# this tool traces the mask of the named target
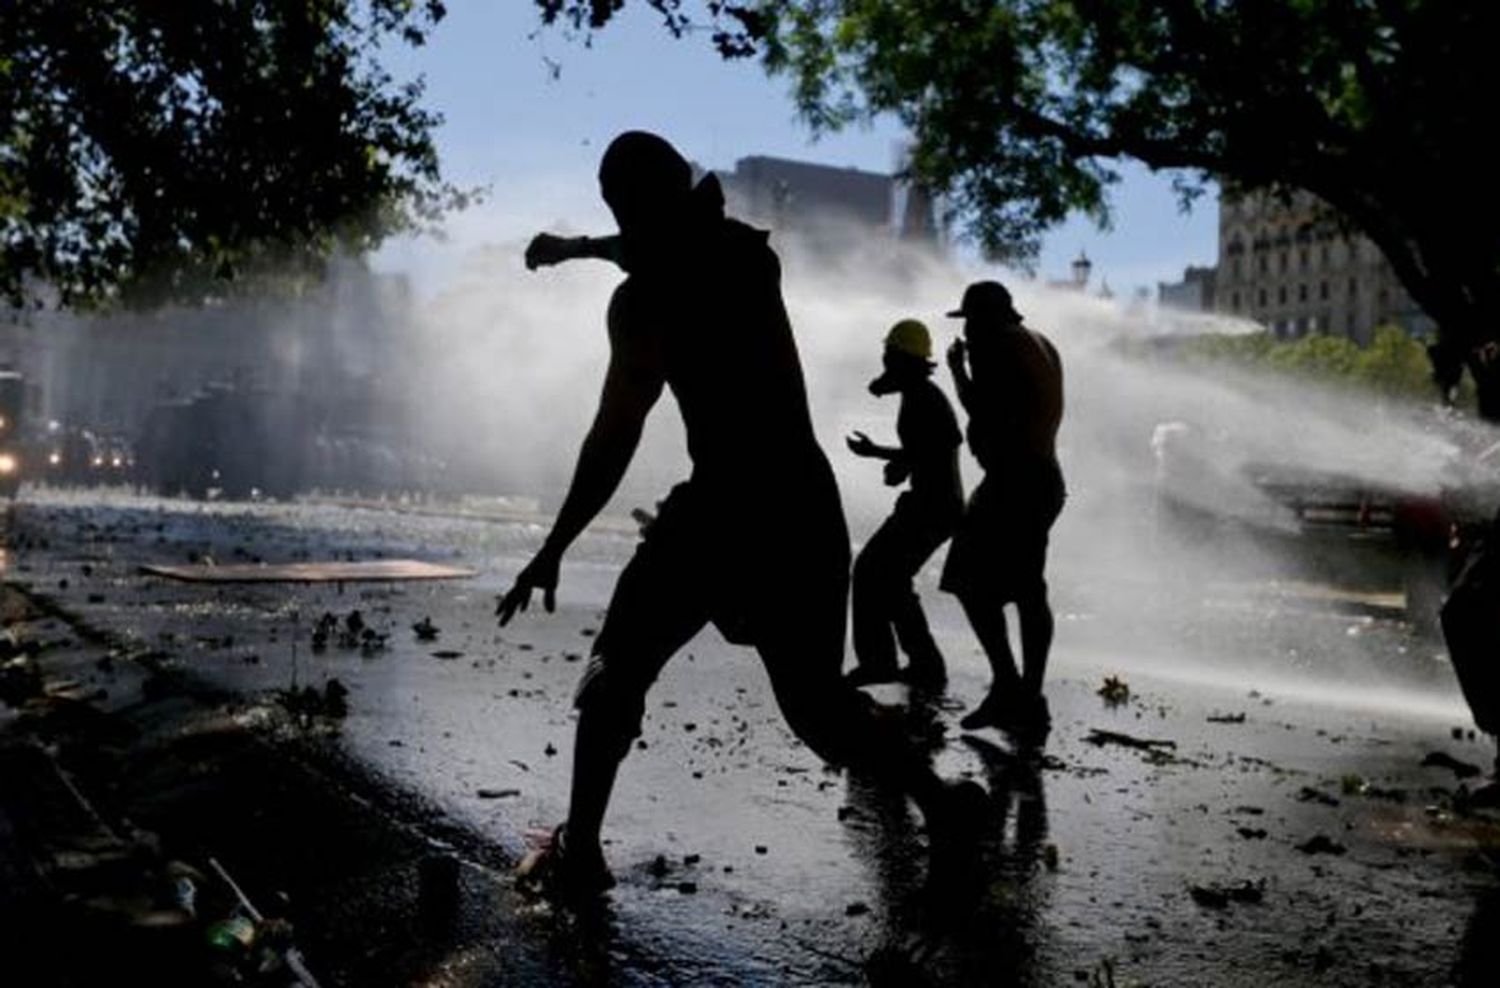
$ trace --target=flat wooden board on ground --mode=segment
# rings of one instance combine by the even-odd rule
[[[176,565],[144,565],[139,568],[144,573],[188,582],[211,583],[260,583],[283,582],[303,583],[420,580],[470,578],[477,574],[473,570],[407,559],[393,559],[355,562],[340,561],[306,562],[282,564]]]

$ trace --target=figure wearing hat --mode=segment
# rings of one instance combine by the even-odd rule
[[[1044,335],[1025,326],[1006,289],[996,281],[981,281],[967,287],[960,308],[948,314],[964,320],[963,337],[949,349],[948,361],[959,400],[969,417],[967,435],[970,449],[985,473],[967,504],[949,551],[940,586],[957,596],[991,664],[994,678],[986,698],[960,721],[965,729],[998,727],[1022,742],[1040,742],[1050,729],[1050,713],[1042,689],[1054,628],[1044,576],[1050,529],[1061,511],[1067,493],[1056,453],[1056,438],[1063,411],[1063,371],[1058,351]],[[1014,603],[1018,613],[1023,666],[1018,674],[1010,644],[1003,606]]]
[[[882,373],[868,385],[873,395],[900,394],[901,401],[896,424],[899,446],[880,446],[858,431],[847,440],[850,450],[860,456],[883,460],[885,481],[891,486],[910,485],[897,499],[895,510],[867,542],[854,563],[852,584],[853,642],[858,665],[846,678],[855,685],[891,682],[900,678],[919,688],[938,689],[946,682],[946,666],[929,628],[912,580],[929,558],[952,534],[964,508],[957,453],[963,439],[947,396],[930,380],[933,371],[931,335],[924,323],[908,318],[895,324],[885,338]],[[909,659],[906,669],[897,669],[897,642]]]

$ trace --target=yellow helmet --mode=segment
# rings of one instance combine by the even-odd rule
[[[908,318],[897,322],[889,331],[885,340],[885,346],[917,358],[931,360],[932,346],[930,333],[925,324],[919,320]]]

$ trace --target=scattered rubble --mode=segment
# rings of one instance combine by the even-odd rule
[[[1302,802],[1313,802],[1332,807],[1340,806],[1339,799],[1310,786],[1302,786],[1296,798]]]
[[[310,727],[317,719],[340,720],[348,715],[348,689],[336,678],[330,678],[321,692],[313,686],[277,691],[276,700],[302,727]]]
[[[1110,675],[1105,678],[1102,685],[1096,690],[1096,694],[1102,698],[1108,707],[1116,707],[1128,702],[1131,694],[1128,684],[1118,676]]]
[[[1197,904],[1206,908],[1225,909],[1232,902],[1248,904],[1260,904],[1264,900],[1265,882],[1263,878],[1258,882],[1244,881],[1236,885],[1194,885],[1189,888],[1190,895]]]
[[[378,631],[367,625],[360,610],[356,609],[349,612],[342,621],[332,613],[326,611],[316,622],[312,635],[311,646],[314,653],[326,652],[331,639],[338,648],[345,650],[359,650],[363,656],[369,657],[385,649],[388,641],[388,633]]]
[[[1087,743],[1102,747],[1108,743],[1138,750],[1151,751],[1174,750],[1178,747],[1174,740],[1141,738],[1118,732],[1096,728],[1091,730],[1083,740]]]
[[[1323,834],[1318,834],[1302,844],[1295,845],[1295,849],[1307,855],[1319,854],[1342,855],[1346,853],[1347,849],[1344,845],[1340,844]]]
[[[436,640],[441,631],[433,623],[430,616],[424,616],[421,620],[411,625],[418,641],[426,642]]]
[[[1425,767],[1431,767],[1446,768],[1452,770],[1456,778],[1465,779],[1480,775],[1483,770],[1478,766],[1455,758],[1445,752],[1433,751],[1426,755],[1422,760],[1420,764]]]

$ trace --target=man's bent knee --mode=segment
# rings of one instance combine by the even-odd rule
[[[589,662],[575,694],[574,705],[590,728],[599,732],[617,752],[617,757],[623,758],[633,741],[640,735],[644,709],[645,688],[632,682],[616,670],[612,672],[603,656],[595,655]]]

